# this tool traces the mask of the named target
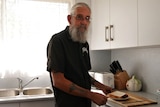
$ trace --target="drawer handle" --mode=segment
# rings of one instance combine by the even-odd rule
[[[105,28],[105,41],[109,41],[108,31],[109,27],[107,25]]]
[[[113,41],[114,40],[113,31],[113,25],[110,25],[110,40]]]

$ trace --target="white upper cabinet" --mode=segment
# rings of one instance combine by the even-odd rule
[[[138,24],[139,28],[139,34],[138,32],[139,38],[139,46],[145,46],[160,45],[160,0],[138,0],[138,14],[139,26]]]
[[[113,32],[112,30],[110,31],[114,33],[112,35],[111,33],[111,37],[113,38],[113,41],[111,43],[111,48],[118,48],[133,47],[137,46],[137,0],[110,0],[110,25],[113,25]]]
[[[137,0],[91,0],[92,16],[91,29],[91,46],[90,44],[91,50],[109,49],[122,48],[129,47],[133,47],[137,46]]]
[[[109,26],[109,0],[91,0],[92,17],[91,22],[91,36],[90,38],[91,42],[90,46],[91,50],[107,49],[110,48],[110,43],[109,39],[108,41],[105,39],[109,38],[109,29],[106,28]]]

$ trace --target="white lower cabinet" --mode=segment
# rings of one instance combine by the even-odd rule
[[[54,100],[48,100],[44,101],[38,101],[24,102],[20,103],[20,107],[55,107],[55,104]],[[13,107],[13,106],[12,105],[12,107]]]
[[[53,100],[41,100],[37,101],[27,101],[21,102],[17,103],[19,102],[15,103],[6,103],[0,104],[0,107],[55,107],[55,101]]]
[[[107,107],[105,105],[101,106],[99,106],[96,104],[92,102],[92,106],[90,107]]]
[[[19,107],[19,103],[6,103],[4,104],[0,104],[0,107]]]

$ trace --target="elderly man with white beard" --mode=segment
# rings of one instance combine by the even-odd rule
[[[99,105],[103,105],[107,103],[107,98],[106,96],[99,93],[93,92],[91,90],[91,85],[93,85],[104,92],[106,94],[110,93],[112,90],[112,88],[105,85],[97,81],[89,75],[88,71],[91,69],[90,57],[89,52],[89,45],[86,39],[87,37],[87,33],[90,22],[91,13],[91,9],[90,8],[87,4],[83,3],[77,3],[71,8],[71,12],[70,13],[67,17],[69,24],[70,25],[66,27],[66,29],[58,33],[53,35],[48,44],[47,49],[47,59],[48,57],[47,66],[47,71],[49,71],[51,79],[52,86],[54,91],[55,99],[56,102],[55,107],[91,107],[91,101]]]

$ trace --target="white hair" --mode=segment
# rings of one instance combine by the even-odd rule
[[[71,15],[75,14],[75,10],[79,7],[87,7],[91,13],[91,10],[89,6],[88,5],[88,4],[80,2],[78,3],[76,3],[76,4],[72,6],[70,13]]]

